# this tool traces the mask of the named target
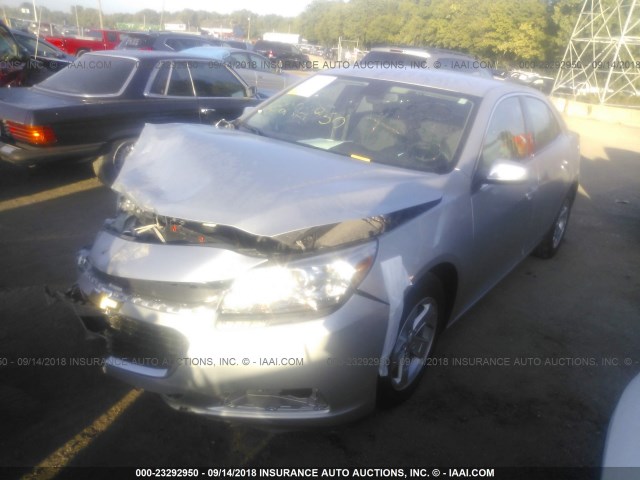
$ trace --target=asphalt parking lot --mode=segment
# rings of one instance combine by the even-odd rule
[[[61,472],[47,467],[264,467],[283,468],[303,466],[335,468],[377,467],[396,468],[535,467],[599,467],[609,419],[624,387],[640,370],[640,169],[639,129],[571,118],[570,125],[581,134],[583,158],[580,189],[563,248],[552,261],[529,258],[440,338],[432,365],[415,396],[398,408],[379,411],[355,424],[323,431],[272,432],[222,424],[171,410],[152,394],[138,391],[102,375],[99,365],[91,364],[103,352],[100,343],[86,341],[80,324],[64,305],[45,303],[44,288],[64,289],[75,280],[74,253],[91,242],[103,219],[113,212],[115,195],[91,176],[89,167],[49,167],[31,173],[0,165],[0,466],[8,478],[51,478]],[[576,478],[598,478],[598,469],[581,470]],[[564,478],[566,471],[551,469],[546,478]],[[62,471],[62,478],[82,470]],[[509,478],[525,478],[522,472]]]

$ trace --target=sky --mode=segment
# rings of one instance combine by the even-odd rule
[[[269,1],[261,0],[136,0],[101,0],[102,9],[105,14],[120,13],[133,13],[148,8],[161,12],[164,2],[164,10],[169,12],[178,11],[187,8],[195,10],[215,11],[224,14],[230,13],[234,11],[246,9],[260,15],[273,14],[292,17],[298,16],[312,0],[273,0]],[[67,12],[71,12],[71,6],[76,4],[83,7],[98,8],[98,0],[36,0],[36,7],[43,6],[51,10],[57,10]],[[0,4],[7,6],[18,6],[25,1],[32,4],[32,0],[2,0]]]

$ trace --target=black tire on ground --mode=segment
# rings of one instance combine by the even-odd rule
[[[570,193],[564,200],[558,213],[552,225],[536,248],[533,250],[533,255],[542,259],[548,259],[553,257],[559,249],[564,239],[570,216],[574,196]]]
[[[378,405],[384,407],[393,406],[407,399],[413,394],[426,370],[428,360],[431,356],[438,335],[443,326],[445,303],[445,294],[441,283],[437,277],[429,274],[417,285],[411,288],[406,296],[397,339],[392,351],[388,373],[386,377],[379,377],[378,384]]]
[[[115,141],[111,144],[110,150],[105,154],[98,157],[93,163],[93,170],[95,174],[102,183],[109,186],[113,183],[123,164],[127,156],[132,150],[137,139],[135,138],[128,138]]]

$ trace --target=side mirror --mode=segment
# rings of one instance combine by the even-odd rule
[[[486,183],[503,184],[516,184],[525,182],[529,176],[529,169],[523,164],[509,160],[499,159],[492,165],[486,177]]]
[[[247,96],[254,98],[257,97],[258,91],[257,92],[257,87],[252,85],[247,88]]]

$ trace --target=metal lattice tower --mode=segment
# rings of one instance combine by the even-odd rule
[[[637,9],[636,0],[585,0],[556,77],[552,93],[579,95],[592,95],[597,96],[601,104],[612,103],[618,104],[623,103],[625,97],[640,95],[640,4]]]

